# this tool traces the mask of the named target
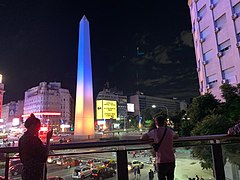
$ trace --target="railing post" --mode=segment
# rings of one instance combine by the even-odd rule
[[[6,153],[6,157],[5,166],[5,179],[8,180],[9,172],[9,153]]]
[[[126,180],[130,179],[128,177],[128,166],[127,151],[125,150],[119,150],[115,153],[117,153],[117,168],[118,180]]]
[[[214,169],[215,178],[218,180],[225,180],[225,174],[223,161],[222,148],[219,140],[215,140],[210,142],[212,143],[211,145],[213,161]]]

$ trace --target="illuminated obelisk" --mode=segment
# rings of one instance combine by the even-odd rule
[[[74,134],[77,138],[77,136],[81,136],[94,135],[94,119],[93,96],[92,73],[91,58],[90,39],[89,24],[89,23],[86,17],[84,15],[80,22],[79,38],[78,55],[77,78],[76,96],[75,109],[75,121]]]

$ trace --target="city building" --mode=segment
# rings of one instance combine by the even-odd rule
[[[34,113],[36,117],[40,118],[42,122],[42,124],[51,127],[57,131],[61,130],[62,131],[69,130],[70,126],[72,123],[71,110],[72,106],[71,101],[72,103],[71,96],[69,90],[61,88],[61,83],[57,82],[42,82],[38,85],[40,86],[33,87],[29,89],[25,92],[24,103],[24,114],[23,116],[25,120],[31,113]]]
[[[221,99],[221,93],[219,88],[222,84],[227,83],[234,85],[240,82],[240,56],[239,52],[240,44],[240,0],[188,0],[188,3],[190,10],[192,29],[193,38],[195,50],[197,66],[198,75],[199,79],[199,90],[202,95],[208,92],[212,93],[216,98]]]
[[[157,97],[147,96],[140,92],[138,92],[134,95],[129,96],[129,102],[133,104],[134,104],[134,110],[133,114],[134,116],[141,115],[141,112],[149,108],[156,108],[161,109],[161,110],[166,112],[167,115],[180,111],[180,101],[176,99],[170,99]]]
[[[2,82],[2,76],[0,73],[0,119],[2,116],[2,109],[3,99],[3,95],[5,91],[4,88],[4,84]]]
[[[8,103],[3,105],[2,108],[2,120],[1,125],[0,127],[4,128],[9,130],[9,129],[13,127],[17,127],[21,126],[23,110],[24,102],[23,100],[20,100],[16,102],[14,101],[12,101]]]
[[[98,93],[96,100],[97,100],[96,107],[97,115],[96,119],[97,119],[99,124],[103,124],[105,121],[107,125],[111,121],[115,122],[114,124],[115,128],[119,128],[120,121],[118,120],[125,120],[127,117],[127,96],[123,95],[123,92],[118,90],[115,88],[109,88],[109,83],[107,82],[104,89]]]

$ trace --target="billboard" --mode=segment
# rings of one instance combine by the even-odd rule
[[[134,112],[134,104],[130,103],[127,103],[127,111],[130,112]]]
[[[96,103],[96,109],[97,119],[116,119],[117,117],[117,103],[116,101],[106,100],[97,100]]]

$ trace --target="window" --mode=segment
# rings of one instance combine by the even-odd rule
[[[211,0],[211,3],[215,5],[217,4],[219,0]]]
[[[217,82],[217,78],[216,74],[214,74],[207,77],[207,82],[208,84],[212,84],[216,82]]]
[[[215,23],[216,27],[223,28],[223,26],[226,22],[226,14],[223,15],[216,20]]]
[[[198,16],[202,18],[205,14],[206,12],[206,5],[204,5],[198,12]]]
[[[213,55],[212,50],[210,50],[205,53],[203,55],[204,60],[209,61],[212,59]]]
[[[240,13],[240,3],[238,3],[234,6],[233,7],[233,13],[238,13],[236,14]]]
[[[200,37],[205,39],[209,34],[209,27],[206,28],[202,31],[200,33]]]
[[[240,42],[240,32],[238,32],[236,36],[237,37],[237,41]]]
[[[224,42],[219,45],[218,46],[220,52],[224,52],[228,50],[229,50],[230,46],[231,47],[230,43],[230,39],[228,39],[228,40]]]
[[[225,79],[229,81],[229,83],[236,83],[236,82],[235,67],[231,67],[227,69],[222,71],[223,80],[224,79]]]

